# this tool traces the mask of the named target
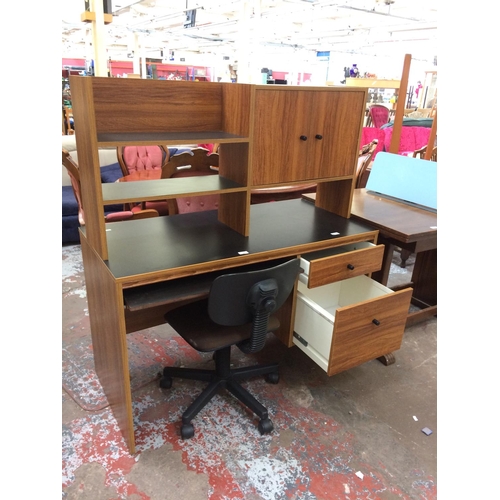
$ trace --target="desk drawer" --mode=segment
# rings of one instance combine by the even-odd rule
[[[300,281],[298,287],[293,342],[330,375],[346,370],[400,348],[411,298],[412,288],[395,292],[363,275],[350,279],[310,289]]]
[[[384,250],[383,244],[378,246],[368,242],[362,242],[349,245],[312,253],[301,256],[301,266],[304,271],[300,276],[300,280],[310,288],[316,287],[370,273],[381,269]]]

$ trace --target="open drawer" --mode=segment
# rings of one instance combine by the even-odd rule
[[[310,289],[300,280],[298,286],[294,328],[293,342],[330,375],[338,373],[389,353],[400,348],[411,299],[412,292],[411,288],[395,292],[366,276],[362,275],[349,279]]]
[[[301,267],[304,271],[300,276],[300,280],[308,286],[308,289],[361,275],[377,271],[381,269],[384,250],[384,246],[375,244],[368,242],[360,242],[353,244],[347,245],[306,254],[301,256]]]

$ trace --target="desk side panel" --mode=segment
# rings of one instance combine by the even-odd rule
[[[319,183],[317,187],[315,202],[316,206],[345,218],[349,218],[351,213],[351,206],[354,182],[352,178],[350,179],[346,179],[335,182],[331,182]]]
[[[111,274],[100,257],[92,249],[83,234],[80,235],[90,320],[95,368],[101,384],[131,453],[135,452],[130,381],[129,377],[128,356],[125,326],[123,297],[121,286],[117,285]]]

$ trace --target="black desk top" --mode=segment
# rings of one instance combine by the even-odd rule
[[[330,247],[332,241],[349,237],[355,241],[366,241],[366,233],[374,233],[373,229],[363,223],[341,217],[319,208],[306,200],[296,199],[251,206],[250,225],[250,236],[246,237],[231,229],[217,220],[217,211],[210,211],[107,224],[108,259],[106,263],[114,277],[126,287],[184,276],[276,258],[290,256]]]

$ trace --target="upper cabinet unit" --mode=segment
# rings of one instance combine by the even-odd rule
[[[352,176],[358,151],[358,141],[365,105],[366,94],[364,90],[337,88],[330,90],[311,88],[298,90],[293,87],[256,88],[255,108],[252,139],[252,182],[254,186],[326,179]]]
[[[70,76],[78,153],[86,220],[85,235],[102,259],[107,259],[106,229],[104,222],[104,205],[112,203],[129,203],[134,201],[150,201],[212,193],[220,194],[218,221],[247,237],[250,232],[250,198],[252,188],[313,181],[318,183],[316,205],[343,217],[349,217],[366,95],[366,89],[294,87],[221,83],[169,81]],[[206,144],[219,143],[219,174],[202,183],[195,177],[180,179],[163,179],[144,182],[101,185],[98,148],[122,145],[153,145]]]

